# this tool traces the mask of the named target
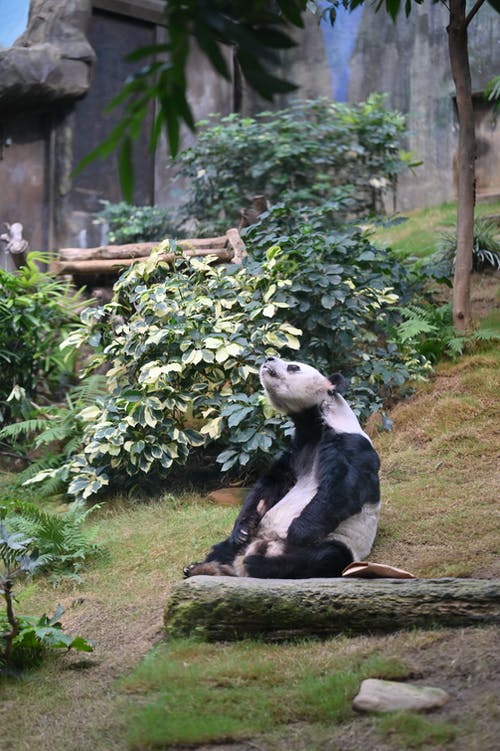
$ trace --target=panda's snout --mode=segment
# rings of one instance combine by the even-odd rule
[[[278,358],[273,356],[269,356],[271,357],[267,357],[261,369],[262,372],[265,373],[271,377],[278,377],[278,373],[275,367],[273,367],[273,363],[277,363]]]

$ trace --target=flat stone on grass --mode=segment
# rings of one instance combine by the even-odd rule
[[[446,691],[438,688],[377,679],[367,679],[362,682],[359,692],[353,701],[353,708],[358,711],[367,712],[383,712],[407,710],[412,711],[429,711],[441,707],[448,702],[449,696]]]

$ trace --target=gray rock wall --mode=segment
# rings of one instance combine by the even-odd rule
[[[349,101],[353,103],[363,101],[371,92],[386,92],[389,106],[397,109],[407,116],[409,133],[405,147],[425,163],[412,173],[401,177],[398,189],[398,210],[406,210],[415,207],[433,205],[454,198],[455,193],[453,164],[457,143],[457,124],[454,103],[454,86],[449,65],[447,32],[448,10],[440,3],[425,3],[421,6],[413,6],[409,19],[402,15],[395,24],[385,12],[375,14],[370,4],[365,7],[351,61]],[[474,91],[481,91],[487,82],[500,68],[500,15],[485,4],[470,25],[469,40],[472,82]]]

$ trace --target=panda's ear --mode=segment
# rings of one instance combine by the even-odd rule
[[[349,386],[349,382],[341,373],[336,373],[329,377],[332,388],[328,393],[333,396],[336,393],[343,395],[347,392]]]

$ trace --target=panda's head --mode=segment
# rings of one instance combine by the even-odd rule
[[[298,414],[315,406],[319,406],[332,397],[336,393],[343,394],[347,386],[347,381],[340,374],[327,378],[312,366],[298,362],[291,362],[283,360],[278,357],[269,357],[260,368],[260,379],[266,393],[272,404],[279,410],[289,415]]]

